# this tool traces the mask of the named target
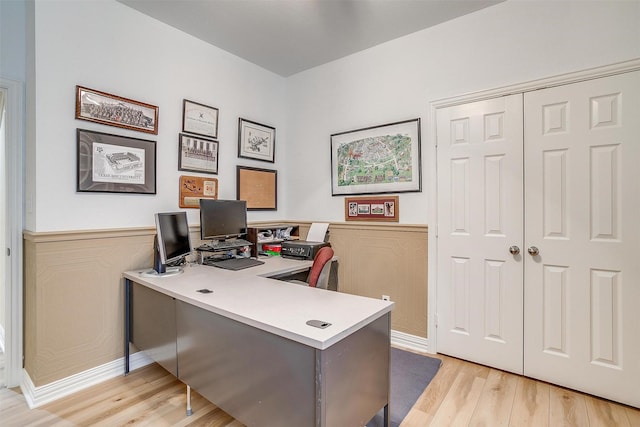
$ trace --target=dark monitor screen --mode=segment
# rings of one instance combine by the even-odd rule
[[[160,260],[163,265],[176,261],[190,254],[192,250],[189,233],[189,229],[186,212],[174,212],[172,213],[159,213],[155,214],[158,251],[160,256]]]
[[[200,214],[201,240],[224,240],[229,238],[243,236],[247,231],[247,216],[246,201],[232,200],[200,199]]]

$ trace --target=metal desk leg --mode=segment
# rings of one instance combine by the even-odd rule
[[[390,419],[389,414],[390,416],[389,409],[389,404],[387,403],[384,407],[384,417],[383,426],[385,427],[389,427],[390,425]]]
[[[187,385],[186,392],[186,407],[187,405],[186,414],[187,416],[191,416],[193,412],[192,410],[191,403],[191,389],[189,385]]]
[[[125,284],[124,288],[125,292],[124,305],[125,305],[124,316],[125,317],[124,322],[125,327],[124,334],[124,353],[125,367],[124,374],[125,376],[129,373],[130,369],[129,359],[130,353],[129,343],[130,341],[130,327],[131,293],[131,281],[125,277]]]

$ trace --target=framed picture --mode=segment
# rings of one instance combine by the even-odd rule
[[[378,221],[399,222],[399,196],[384,196],[382,197],[360,197],[356,198],[350,197],[345,198],[345,221]]]
[[[156,194],[156,142],[152,141],[121,136],[81,129],[77,129],[77,192],[98,192],[121,193]]]
[[[275,136],[276,128],[261,124],[241,118],[239,120],[239,128],[238,157],[260,160],[274,163],[275,143]]]
[[[148,104],[80,86],[76,86],[76,111],[75,118],[117,127],[155,134],[158,134],[158,107],[153,105]]]
[[[179,138],[178,169],[182,171],[188,171],[218,174],[218,141],[180,133]]]
[[[179,207],[184,208],[199,208],[200,204],[200,199],[218,199],[218,182],[217,178],[190,176],[180,176],[179,187]]]
[[[277,171],[273,170],[254,168],[242,166],[237,166],[237,199],[247,201],[247,210],[277,210]]]
[[[331,135],[331,165],[332,195],[378,194],[382,193],[421,192],[421,158],[420,135],[420,118],[335,134]]]
[[[185,99],[183,101],[183,132],[185,132],[212,138],[217,138],[218,134],[218,121],[219,109]]]

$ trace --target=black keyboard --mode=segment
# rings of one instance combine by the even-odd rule
[[[232,258],[224,260],[216,261],[211,260],[206,262],[206,265],[214,266],[220,268],[231,270],[239,270],[256,266],[264,264],[264,262],[256,259],[250,258]]]

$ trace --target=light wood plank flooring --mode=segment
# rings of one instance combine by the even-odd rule
[[[446,356],[437,355],[444,361],[437,375],[418,400],[400,427],[453,426],[572,426],[586,427],[605,426],[640,427],[640,410],[548,384]],[[55,402],[33,410],[28,409],[22,396],[14,390],[0,390],[0,425],[7,426],[193,426],[242,427],[240,423],[196,393],[192,393],[193,416],[185,416],[185,386],[157,365],[153,364],[135,371],[125,377],[119,377]]]

